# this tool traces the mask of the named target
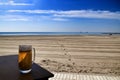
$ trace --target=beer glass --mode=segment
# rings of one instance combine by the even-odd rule
[[[35,60],[35,48],[32,48],[32,45],[19,45],[18,66],[19,66],[19,69],[21,73],[29,73],[31,71],[31,68],[32,68],[32,64],[34,61]],[[32,52],[34,53],[33,57],[32,57]],[[34,59],[32,60],[32,58]],[[33,51],[32,51],[33,50]]]

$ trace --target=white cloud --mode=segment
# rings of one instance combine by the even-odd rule
[[[78,18],[95,18],[108,19],[120,19],[120,12],[114,12],[106,11],[102,11],[98,10],[100,11],[86,10],[75,10],[73,11],[63,11],[59,13],[55,14],[54,15],[54,16],[59,17],[69,17],[73,18],[71,17]]]
[[[8,18],[10,19],[3,19],[6,21],[28,21],[28,19],[24,18],[14,19],[16,18],[10,18],[12,19]]]
[[[52,14],[59,13],[59,11],[51,10],[8,10],[8,12],[17,12],[24,13],[28,13],[41,14]]]
[[[18,6],[23,6],[32,5],[34,4],[24,3],[16,3],[12,0],[11,0],[7,2],[0,2],[0,5],[5,5]]]
[[[62,18],[53,18],[54,21],[68,21],[68,19]]]
[[[5,21],[27,21],[31,20],[29,17],[17,15],[1,15],[0,18],[0,20]]]
[[[36,14],[44,14],[42,15],[47,14],[51,14],[51,16],[58,18],[63,18],[61,19],[66,18],[94,18],[109,19],[120,19],[120,12],[119,11],[117,12],[104,11],[100,10],[95,10],[97,11],[91,10],[74,10],[64,11],[50,10],[8,10],[8,12],[14,13],[18,12],[16,13],[21,13]]]
[[[61,21],[68,21],[72,18],[90,18],[105,19],[115,19],[120,20],[120,13],[119,11],[117,12],[104,11],[98,10],[99,11],[87,10],[75,10],[65,11],[49,10],[8,10],[6,13],[8,14],[4,16],[5,15],[1,15],[0,19],[2,20],[17,21],[31,21],[29,20],[35,21],[46,20]],[[9,15],[10,12],[10,14],[12,13],[16,13],[19,15]],[[29,14],[34,14],[34,16],[30,15],[26,15]],[[20,13],[26,13],[25,15]]]

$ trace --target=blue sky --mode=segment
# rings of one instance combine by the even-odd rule
[[[120,32],[120,0],[0,0],[0,32]]]

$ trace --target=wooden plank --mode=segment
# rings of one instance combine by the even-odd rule
[[[112,76],[112,79],[114,80],[118,80],[116,77]],[[120,79],[119,78],[119,80],[120,80]]]
[[[63,80],[67,80],[65,79],[66,73],[63,73]]]
[[[99,75],[95,74],[97,75],[89,74],[84,74],[70,73],[64,73],[60,72],[62,73],[52,72],[54,73],[54,77],[49,79],[50,80],[120,80],[120,76],[113,76],[103,75]]]
[[[91,76],[93,75],[89,75],[90,80],[94,80],[95,79]]]
[[[86,80],[89,80],[89,75],[86,75]]]
[[[72,76],[73,77],[71,73],[70,74],[70,80],[72,80]]]
[[[120,76],[117,76],[117,79],[120,80]]]
[[[103,76],[99,76],[100,80],[104,80]]]
[[[60,76],[60,73],[58,73],[56,80],[58,80]]]
[[[55,73],[54,78],[54,80],[57,80],[58,74],[59,73]]]
[[[99,75],[96,75],[97,80],[101,80]]]
[[[106,78],[109,80],[115,80],[110,76]]]
[[[76,80],[79,80],[79,75],[77,73],[76,78]]]
[[[73,80],[78,80],[76,78],[76,74],[74,72],[73,74]]]

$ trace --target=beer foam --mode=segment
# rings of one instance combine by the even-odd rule
[[[19,45],[19,51],[31,51],[32,49],[32,45]]]

